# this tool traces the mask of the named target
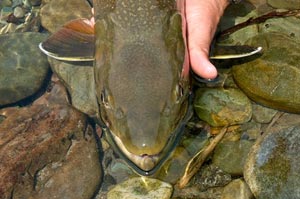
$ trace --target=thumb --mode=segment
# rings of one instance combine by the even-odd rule
[[[193,71],[200,76],[207,79],[214,79],[217,75],[217,71],[215,67],[210,63],[209,58],[209,53],[210,45],[217,27],[220,18],[223,14],[224,10],[228,4],[228,0],[209,0],[205,1],[193,0],[186,0],[186,16],[188,35],[188,44],[190,60],[191,66]]]

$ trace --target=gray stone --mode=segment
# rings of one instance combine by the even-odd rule
[[[174,184],[175,184],[184,173],[185,168],[188,162],[188,161],[193,157],[189,155],[185,148],[178,146],[172,153],[170,157],[168,159],[162,166],[160,170],[154,177],[169,183]]]
[[[194,107],[198,117],[213,126],[224,126],[228,125],[241,124],[246,122],[250,120],[252,115],[252,109],[250,101],[244,94],[237,89],[229,88],[230,89],[214,88],[216,89],[208,88],[201,88],[196,91],[196,96],[194,102]]]
[[[300,126],[298,122],[298,125],[287,128],[284,128],[277,131],[272,130],[268,133],[264,134],[254,145],[245,164],[244,175],[246,181],[253,193],[257,199],[293,199],[300,198],[300,146]]]
[[[203,148],[204,148],[209,141],[209,134],[203,134],[202,136],[198,136],[194,137],[183,138],[182,143],[183,146],[188,153],[192,156],[196,154],[198,152]]]
[[[241,134],[240,139],[244,140],[248,140],[252,141],[255,140],[260,137],[262,132],[263,132],[262,127],[263,126],[259,123],[258,123],[251,121],[252,122],[245,123],[240,126],[242,134],[241,132]]]
[[[214,154],[212,159],[212,163],[224,171],[234,176],[242,176],[243,174],[243,170],[245,162],[246,159],[249,151],[253,144],[253,142],[245,140],[240,140],[242,141],[229,142],[231,141],[222,142],[217,145],[214,151]]]
[[[48,74],[49,70],[49,65],[46,56],[39,50],[38,45],[41,41],[45,40],[48,34],[34,33],[27,33],[16,33],[4,35],[0,35],[0,106],[16,102],[27,97],[32,95],[38,91],[41,87],[45,80]]]
[[[29,2],[27,3],[31,6],[39,6],[41,4],[42,0],[26,0],[24,1]],[[25,4],[25,3],[24,2],[24,4]]]
[[[300,0],[267,0],[267,3],[273,7],[277,8],[290,9],[300,9]]]
[[[253,193],[252,195],[251,191],[248,186],[244,181],[245,180],[239,179],[235,179],[237,180],[234,180],[224,187],[223,193],[222,194],[221,199],[252,199],[253,197]]]
[[[204,191],[210,188],[219,187],[221,187],[227,185],[232,180],[231,175],[219,168],[214,165],[210,164],[210,165],[203,166],[200,170],[193,178],[193,186],[197,186],[198,190],[200,191]]]
[[[220,199],[223,189],[222,187],[217,187],[206,189],[208,190],[199,191],[199,188],[196,186],[189,186],[187,187],[182,189],[178,189],[175,187],[174,193],[172,197],[174,199],[186,199],[184,198],[193,199]]]
[[[273,109],[268,108],[257,104],[253,104],[253,114],[252,119],[257,122],[260,123],[270,123],[271,121],[278,111]]]
[[[120,183],[125,180],[129,178],[131,176],[136,176],[136,175],[133,171],[124,161],[125,160],[119,159],[113,159],[108,168],[106,172],[111,176],[113,177],[116,182],[116,183]]]
[[[74,107],[92,117],[95,118],[99,116],[99,110],[95,90],[94,71],[92,63],[88,63],[76,62],[77,63],[59,61],[49,57],[49,62],[52,69],[63,83],[66,88],[67,88],[71,98],[71,103]]]
[[[17,18],[23,18],[25,16],[25,12],[22,7],[18,7],[20,6],[14,8],[14,10],[13,15]]]
[[[131,199],[167,199],[171,198],[172,193],[173,189],[171,185],[167,183],[160,181],[156,179],[145,177],[137,177],[129,179],[128,180],[122,183],[117,185],[112,189],[108,192],[107,198],[110,199],[130,198]]]

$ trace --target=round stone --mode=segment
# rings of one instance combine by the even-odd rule
[[[300,90],[298,89],[300,82],[300,45],[296,40],[291,37],[277,33],[265,33],[253,38],[248,44],[256,46],[260,45],[263,46],[264,52],[262,56],[258,58],[240,65],[233,66],[232,72],[237,85],[254,101],[270,108],[296,113],[300,113]]]
[[[234,180],[224,187],[223,193],[222,194],[221,199],[252,199],[253,197],[253,195],[250,190],[247,184],[241,179],[238,179]]]
[[[17,18],[23,18],[25,15],[25,11],[22,9],[24,8],[22,8],[18,6],[19,7],[14,8],[14,10],[13,15]]]
[[[34,33],[26,32],[28,33],[17,33],[2,35],[0,37],[0,106],[16,102],[27,97],[31,96],[39,90],[43,84],[46,78],[49,71],[49,65],[46,56],[38,49],[38,44],[47,38],[48,34]]]
[[[171,185],[169,184],[156,179],[144,177],[136,177],[134,178],[128,179],[128,180],[122,183],[117,185],[112,189],[108,192],[107,197],[109,199],[118,199],[122,198],[139,199],[168,199],[171,197],[173,189]]]
[[[227,89],[219,88],[201,88],[196,91],[196,96],[194,102],[194,107],[197,114],[199,118],[207,122],[212,126],[224,126],[228,125],[241,124],[249,121],[252,115],[252,109],[250,101],[244,94],[237,89],[231,88]]]
[[[261,199],[271,199],[300,198],[300,156],[300,125],[298,125],[270,132],[265,134],[255,143],[250,152],[247,160],[245,164],[244,175],[246,181],[256,198]]]
[[[91,18],[92,16],[91,8],[88,2],[89,1],[77,0],[54,0],[47,3],[41,7],[40,18],[41,16],[41,22],[44,28],[53,33],[57,31],[62,26],[69,21],[72,20],[80,18]]]
[[[234,176],[241,176],[243,173],[243,169],[247,155],[249,151],[253,144],[253,142],[245,140],[242,140],[238,141],[233,141],[235,142],[230,141],[222,142],[217,145],[214,151],[214,154],[212,160],[213,164],[224,171]]]

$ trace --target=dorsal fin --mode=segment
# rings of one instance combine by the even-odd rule
[[[49,56],[59,60],[70,61],[90,61],[94,60],[94,43],[95,39],[94,34],[94,28],[92,24],[86,19],[77,19],[69,22],[65,25],[57,32],[52,35],[44,42],[40,43],[39,47],[45,54]]]

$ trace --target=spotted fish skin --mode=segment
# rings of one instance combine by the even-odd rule
[[[185,45],[182,30],[182,18],[178,11],[176,1],[164,0],[150,0],[146,1],[138,0],[133,1],[123,0],[108,1],[96,0],[94,4],[95,14],[95,33],[96,37],[95,56],[95,71],[96,91],[102,120],[109,129],[109,133],[111,140],[119,152],[127,159],[128,163],[139,170],[148,172],[156,168],[176,144],[174,138],[182,131],[183,121],[188,111],[189,80],[185,60]]]

